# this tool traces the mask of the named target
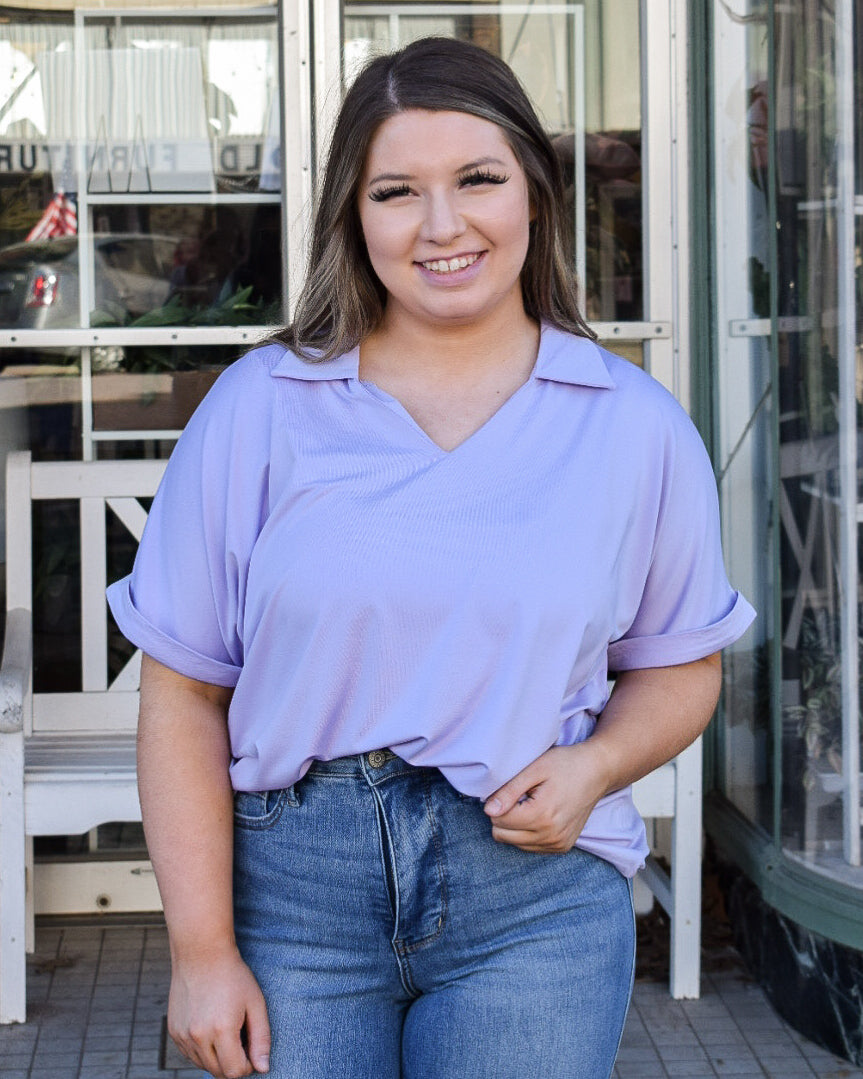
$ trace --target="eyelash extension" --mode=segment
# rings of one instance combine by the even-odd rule
[[[369,195],[370,201],[381,202],[393,197],[409,194],[409,187],[404,184],[399,185],[394,185],[374,190]]]
[[[460,179],[460,185],[473,186],[485,183],[500,185],[506,183],[510,178],[508,174],[496,173],[484,168],[480,168],[463,175]],[[405,184],[397,184],[375,190],[369,194],[370,201],[383,202],[391,198],[409,194],[411,189]]]
[[[461,177],[460,183],[470,185],[485,183],[498,184],[498,185],[506,183],[510,178],[508,174],[493,172],[486,168],[479,168]]]

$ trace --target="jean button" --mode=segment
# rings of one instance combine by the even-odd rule
[[[388,755],[386,752],[379,750],[368,752],[367,757],[368,764],[373,768],[378,769],[382,767],[386,762]]]

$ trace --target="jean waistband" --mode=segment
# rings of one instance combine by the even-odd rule
[[[342,778],[352,777],[373,783],[392,776],[415,774],[425,772],[437,775],[442,777],[438,769],[411,765],[389,749],[384,748],[326,761],[316,759],[310,764],[307,774],[323,777]]]

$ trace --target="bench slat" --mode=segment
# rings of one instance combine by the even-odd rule
[[[33,731],[35,736],[54,731],[71,733],[133,731],[137,728],[138,691],[108,691],[102,692],[34,694],[33,699]]]

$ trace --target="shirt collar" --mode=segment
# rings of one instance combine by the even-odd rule
[[[544,323],[541,330],[540,346],[534,376],[541,379],[601,389],[615,389],[615,383],[606,364],[602,349],[589,339],[575,336]],[[272,369],[272,376],[311,381],[358,379],[359,346],[331,360],[318,362],[303,360],[288,349]]]
[[[591,339],[574,335],[543,322],[541,333],[540,345],[534,376],[547,380],[600,389],[615,389],[616,385],[607,366],[603,350]]]
[[[288,349],[274,366],[271,373],[274,377],[283,377],[309,381],[319,381],[349,379],[358,379],[359,345],[349,351],[333,359],[324,361],[304,360]]]

